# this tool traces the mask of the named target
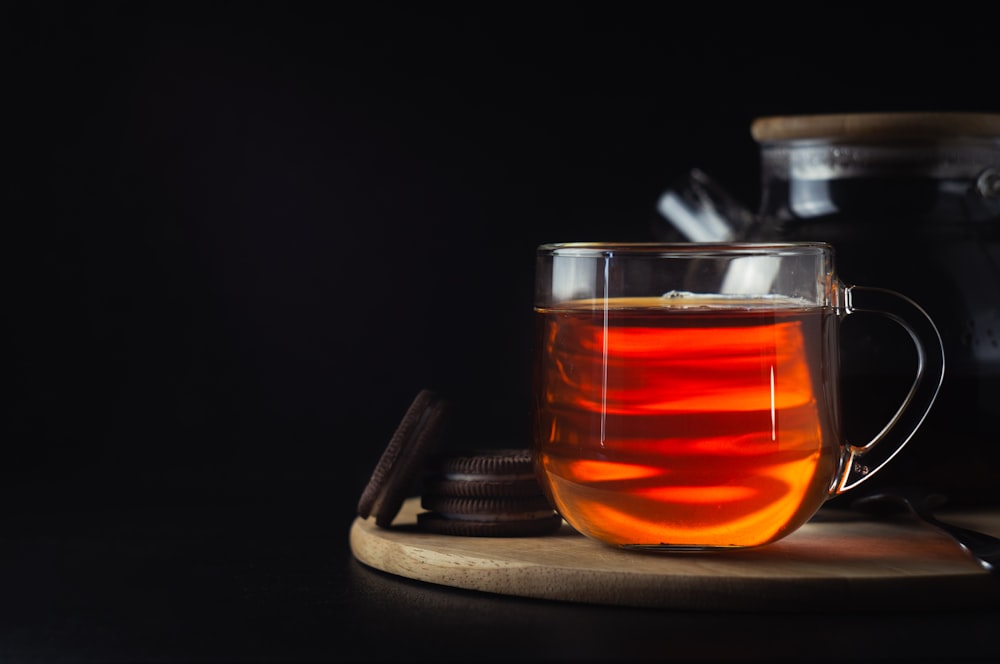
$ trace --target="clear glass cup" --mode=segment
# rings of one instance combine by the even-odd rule
[[[554,507],[578,532],[614,546],[658,550],[709,549],[757,546],[778,540],[804,524],[827,500],[859,486],[886,465],[918,429],[934,403],[944,375],[944,352],[936,326],[919,305],[895,291],[841,283],[835,271],[833,247],[824,243],[574,243],[542,245],[536,255],[533,445],[539,478]],[[914,379],[905,399],[879,434],[861,445],[843,440],[840,393],[840,325],[846,316],[862,313],[884,316],[903,327],[915,343]]]

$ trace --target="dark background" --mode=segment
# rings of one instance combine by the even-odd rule
[[[942,632],[941,616],[887,616],[869,629],[838,616],[782,615],[783,635],[769,616],[693,615],[531,602],[434,588],[375,573],[351,558],[347,537],[361,491],[416,391],[433,387],[454,399],[451,441],[459,445],[527,445],[533,249],[547,241],[651,239],[659,193],[694,166],[704,168],[752,208],[757,202],[757,152],[748,128],[761,115],[870,110],[999,110],[997,12],[986,3],[906,4],[876,13],[870,3],[346,3],[12,2],[0,9],[4,163],[2,229],[2,424],[0,447],[0,660],[15,661],[155,661],[467,658],[469,645],[491,643],[498,625],[512,637],[490,648],[499,659],[543,653],[574,658],[779,658],[963,654],[994,646],[995,614],[955,614]],[[846,650],[825,645],[850,632]]]
[[[795,6],[638,3],[44,3],[9,3],[5,9],[4,107],[14,115],[5,123],[4,328],[2,467],[8,510],[21,506],[230,500],[234,516],[273,507],[276,519],[287,515],[287,499],[346,532],[358,496],[402,414],[419,388],[432,387],[455,399],[452,435],[460,444],[526,446],[533,248],[546,241],[651,239],[655,200],[670,183],[695,165],[708,171],[751,207],[757,203],[757,154],[748,125],[761,115],[874,110],[998,110],[996,13],[983,5],[905,5],[905,11],[873,13],[868,5],[818,2]]]

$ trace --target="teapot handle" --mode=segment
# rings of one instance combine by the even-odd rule
[[[868,313],[884,316],[899,324],[909,333],[917,352],[917,368],[915,377],[908,393],[888,424],[866,445],[848,445],[838,480],[831,494],[838,495],[852,489],[871,477],[899,452],[912,437],[928,415],[943,382],[945,367],[944,346],[939,332],[927,312],[908,297],[891,290],[854,285],[840,288],[843,295],[843,314]]]

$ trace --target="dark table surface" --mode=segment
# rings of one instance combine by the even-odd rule
[[[858,587],[858,612],[849,615],[822,610],[808,613],[697,613],[563,603],[470,592],[408,580],[370,569],[353,558],[347,539],[359,487],[316,472],[295,477],[231,469],[110,478],[97,475],[52,477],[4,484],[4,526],[0,535],[0,653],[1,662],[305,661],[510,660],[624,661],[823,660],[907,658],[982,658],[996,649],[1000,611],[866,613],[864,587]]]

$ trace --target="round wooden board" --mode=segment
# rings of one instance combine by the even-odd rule
[[[555,535],[526,538],[489,538],[445,536],[423,533],[415,528],[420,499],[409,498],[390,528],[377,527],[372,519],[357,518],[350,528],[350,545],[356,558],[367,566],[410,579],[464,589],[531,598],[623,606],[712,611],[849,611],[970,609],[1000,607],[1000,576],[988,573],[966,555],[952,540],[928,527],[909,521],[873,521],[849,512],[824,511],[798,531],[776,543],[754,549],[692,553],[652,553],[615,549],[584,537],[565,524]],[[949,520],[1000,536],[1000,511],[949,513]]]

